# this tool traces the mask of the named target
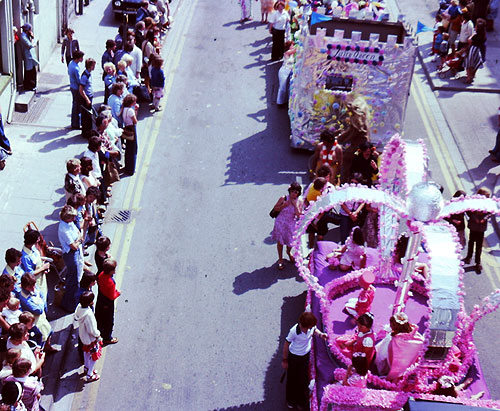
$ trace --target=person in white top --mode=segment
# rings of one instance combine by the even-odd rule
[[[275,11],[272,12],[268,20],[270,24],[269,30],[273,37],[272,51],[271,56],[272,61],[277,61],[282,59],[284,54],[285,30],[288,23],[290,19],[290,16],[286,10],[285,12],[285,5],[284,1],[279,0],[274,6]]]
[[[137,121],[137,112],[138,108],[137,101],[137,97],[133,94],[129,94],[124,98],[122,108],[122,116],[125,129],[133,130],[133,135],[132,139],[127,139],[125,149],[125,173],[131,176],[135,173],[136,161],[138,145],[137,144],[137,131],[136,127]]]
[[[290,330],[284,344],[282,366],[287,370],[286,399],[288,408],[300,407],[307,408],[308,398],[308,373],[309,355],[311,348],[313,335],[315,334],[326,341],[327,334],[319,331],[316,326],[317,320],[313,313],[309,312],[305,312],[300,315],[298,323],[293,326]]]
[[[469,38],[471,38],[474,33],[474,27],[473,23],[470,18],[470,12],[466,12],[462,14],[463,21],[462,22],[458,40],[458,45],[457,50],[460,50],[468,45]]]
[[[78,323],[78,329],[79,337],[83,345],[84,365],[88,381],[95,381],[99,379],[99,375],[94,370],[95,363],[100,356],[101,346],[101,339],[100,332],[97,327],[97,323],[95,317],[92,307],[94,303],[94,294],[90,291],[85,291],[80,297],[80,302],[75,313],[74,318]]]
[[[27,342],[29,338],[29,331],[24,323],[16,323],[11,326],[9,330],[9,337],[6,345],[7,349],[19,349],[21,353],[20,357],[27,359],[32,363],[30,375],[36,373],[41,369],[45,359],[45,354],[38,349],[33,352]]]

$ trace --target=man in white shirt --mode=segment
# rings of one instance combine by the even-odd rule
[[[462,20],[461,28],[458,40],[458,45],[457,49],[460,50],[465,47],[467,46],[469,38],[473,36],[474,30],[474,26],[472,21],[471,21],[469,12],[466,12],[462,14],[463,22]]]

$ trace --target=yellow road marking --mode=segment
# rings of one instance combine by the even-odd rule
[[[465,191],[464,185],[459,177],[456,168],[449,151],[445,143],[434,116],[430,109],[425,103],[422,87],[418,79],[414,76],[411,87],[417,108],[424,124],[425,129],[435,153],[446,184],[452,193],[459,189]],[[493,289],[499,288],[500,280],[500,275],[495,268],[498,266],[496,259],[487,252],[484,246],[482,258],[485,263],[483,266],[483,271],[486,275]]]
[[[139,208],[142,193],[154,150],[159,134],[162,116],[153,117],[149,118],[143,133],[145,136],[149,135],[147,149],[142,151],[144,154],[139,159],[139,172],[137,177],[132,177],[125,195],[123,206],[126,209],[132,206],[133,210]],[[117,287],[120,288],[124,275],[136,222],[134,218],[126,227],[123,225],[118,226],[114,236],[111,251],[119,263],[115,277]],[[170,74],[165,85],[163,101],[164,109],[163,114],[166,110],[168,99],[174,82],[175,72],[180,63],[182,54],[186,39],[186,35],[181,35],[177,45],[170,54],[172,55],[172,62],[169,68]],[[85,405],[85,409],[94,409],[95,407],[99,385],[99,380],[91,385],[87,391],[88,395],[88,401]],[[196,6],[198,0],[194,0],[182,6],[189,8],[186,12],[187,15],[184,27],[184,32],[188,29],[192,20]],[[80,410],[83,399],[83,395],[81,393],[74,396],[71,410]],[[101,358],[96,364],[96,370],[100,373],[104,367],[106,355],[106,350],[103,350]]]

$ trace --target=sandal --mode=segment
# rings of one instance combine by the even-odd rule
[[[87,376],[87,382],[91,382],[98,381],[100,378],[99,374],[96,374],[98,373],[94,371],[92,375],[91,376]]]

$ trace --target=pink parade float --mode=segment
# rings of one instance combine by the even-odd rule
[[[310,206],[297,223],[292,251],[300,274],[308,286],[308,309],[314,312],[328,334],[327,343],[315,339],[311,357],[311,410],[400,410],[409,400],[434,401],[500,410],[500,401],[491,401],[481,370],[473,337],[476,321],[500,307],[500,290],[495,291],[467,314],[464,307],[463,269],[458,238],[455,229],[443,219],[453,214],[472,211],[500,214],[498,199],[479,196],[465,196],[445,203],[437,185],[429,180],[426,148],[422,141],[406,141],[395,135],[386,145],[382,156],[379,185],[375,188],[346,184],[322,197]],[[301,239],[309,224],[320,214],[347,201],[366,202],[379,208],[379,244],[377,249],[366,248],[366,268],[346,273],[330,269],[326,256],[337,248],[337,244],[325,241],[319,242],[311,254]],[[341,383],[352,360],[338,341],[355,334],[355,320],[345,309],[364,298],[373,276],[375,293],[371,308],[377,351],[374,363],[382,361],[384,341],[392,345],[384,373],[372,364],[366,378],[369,387],[345,386]],[[409,235],[405,256],[398,261],[394,257],[397,240],[403,227]],[[408,332],[400,339],[386,325],[390,319],[401,324],[408,322]],[[435,395],[436,389],[449,387],[457,387],[457,397]],[[467,378],[468,387],[459,392],[458,385]],[[436,403],[429,409],[440,409]]]

